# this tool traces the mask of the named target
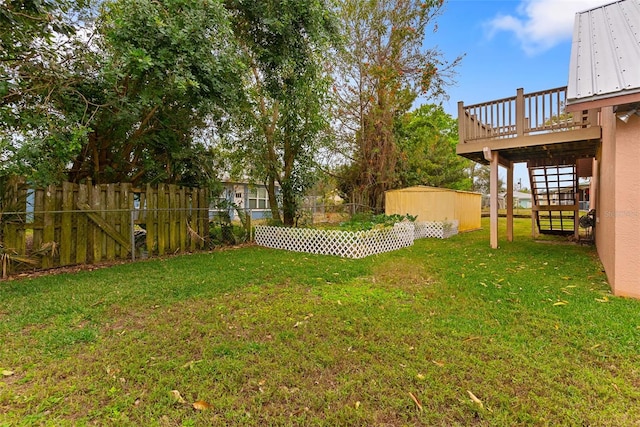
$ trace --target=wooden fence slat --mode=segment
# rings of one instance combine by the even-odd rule
[[[11,216],[4,214],[0,215],[3,221],[2,227],[3,235],[3,241],[1,242],[4,246],[5,250],[9,251],[14,249],[16,244],[16,230],[12,220]],[[15,183],[9,180],[6,184],[6,192],[4,196],[5,207],[4,211],[17,211],[16,200],[17,202],[14,186]]]
[[[116,241],[127,248],[128,252],[130,249],[130,244],[129,239],[121,234],[99,214],[92,211],[90,205],[79,205],[78,208],[84,212],[90,220],[108,235],[112,239]]]
[[[60,255],[60,265],[65,266],[71,264],[72,232],[72,215],[71,211],[73,208],[73,184],[66,182],[62,182],[62,208],[60,234],[60,245],[59,249]]]
[[[147,199],[146,192],[141,190],[138,194],[139,194],[139,208],[138,217],[137,219],[139,224],[146,224],[147,216],[146,218],[147,212]]]
[[[177,233],[178,231],[176,218],[178,213],[175,210],[177,205],[176,200],[176,191],[177,189],[175,185],[168,185],[168,204],[169,212],[168,210],[169,233],[169,250],[174,253],[178,248],[178,244]]]
[[[33,233],[32,250],[35,251],[40,249],[42,245],[43,239],[43,233],[44,217],[42,212],[44,211],[44,197],[45,191],[42,189],[37,189],[34,193],[34,212]]]
[[[146,245],[149,254],[155,253],[156,249],[157,212],[156,210],[157,202],[157,197],[150,184],[146,185],[146,194],[145,194],[147,205],[147,209],[145,221],[146,229]]]
[[[187,206],[186,191],[184,187],[180,187],[178,204],[180,208],[178,213],[179,229],[179,245],[181,251],[187,251],[187,233],[186,220],[187,222],[186,210]]]
[[[17,207],[18,206],[17,212],[26,212],[23,214],[19,215],[16,233],[16,240],[14,246],[15,251],[21,256],[25,256],[27,252],[26,249],[26,227],[27,217],[26,213],[28,209],[27,208],[28,189],[24,182],[16,182]]]
[[[120,214],[120,234],[127,237],[130,243],[131,228],[134,224],[131,224],[131,212],[133,208],[133,195],[131,192],[131,184],[127,183],[120,184],[120,200],[117,207],[123,211]],[[126,250],[126,247],[121,245],[120,248],[119,257],[123,259],[129,255],[129,251]],[[135,248],[131,248],[131,250],[135,250]]]
[[[56,210],[56,188],[53,184],[46,187],[44,198],[44,208],[43,239],[41,250],[47,245],[48,250],[42,255],[42,268],[49,268],[55,266],[53,261],[56,250],[57,243],[55,241],[55,214],[51,212]]]
[[[91,229],[90,234],[92,238],[91,246],[92,248],[92,259],[93,263],[102,261],[102,234],[98,226],[93,222],[89,223]],[[99,211],[100,205],[100,187],[96,185],[90,187],[90,209],[97,211]]]
[[[198,216],[201,219],[199,220],[197,233],[201,238],[198,246],[201,250],[205,248],[208,241],[209,234],[208,225],[209,227],[208,214],[208,205],[207,201],[206,192],[204,189],[194,189],[198,195],[199,205]]]
[[[158,247],[158,255],[162,256],[165,254],[167,238],[167,234],[168,228],[166,223],[167,219],[167,213],[168,203],[166,195],[166,186],[163,184],[159,184],[157,190],[157,199],[158,231],[157,235]]]
[[[119,235],[118,226],[116,223],[118,216],[114,211],[117,207],[115,201],[115,189],[113,184],[107,184],[105,193],[106,201],[105,223],[110,225],[115,232]],[[106,260],[114,260],[116,252],[116,242],[115,238],[106,238]],[[111,237],[113,237],[110,233],[106,233]]]
[[[89,237],[88,234],[88,229],[87,216],[79,213],[76,216],[76,256],[75,260],[77,264],[84,264],[87,260],[87,245]],[[77,199],[75,206],[80,205],[88,205],[88,190],[86,184],[81,184],[78,186]]]

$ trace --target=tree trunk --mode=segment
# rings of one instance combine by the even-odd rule
[[[272,218],[276,223],[282,223],[282,219],[281,219],[275,191],[275,181],[274,177],[270,176],[267,181],[267,191]]]

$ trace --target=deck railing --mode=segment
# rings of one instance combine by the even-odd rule
[[[567,86],[558,88],[525,94],[522,89],[518,89],[516,96],[467,106],[459,101],[458,106],[459,134],[460,142],[467,142],[484,139],[507,138],[544,133],[548,132],[563,131],[589,127],[597,124],[597,112],[593,110],[570,113],[565,112]]]

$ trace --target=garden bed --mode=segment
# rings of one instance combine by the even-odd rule
[[[402,222],[389,227],[360,231],[326,230],[307,228],[293,228],[266,226],[255,226],[255,242],[259,245],[278,249],[319,254],[334,255],[350,258],[362,258],[371,255],[395,250],[413,245],[414,237],[414,224],[410,222]]]
[[[265,226],[255,226],[255,240],[257,244],[262,246],[299,252],[333,255],[349,258],[361,258],[371,255],[395,250],[413,245],[414,239],[425,238],[447,238],[458,233],[458,222],[454,220],[443,222],[403,222],[397,223],[391,227],[375,228],[368,230],[352,231],[332,229],[292,228]]]

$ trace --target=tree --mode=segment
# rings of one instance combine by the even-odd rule
[[[73,32],[61,33],[53,27],[46,50],[8,63],[8,72],[19,77],[9,96],[4,98],[3,111],[15,112],[16,118],[3,128],[7,149],[5,155],[11,165],[21,164],[34,171],[52,164],[58,173],[42,177],[51,180],[67,179],[76,182],[89,178],[97,182],[170,182],[190,185],[205,184],[208,177],[202,171],[211,168],[212,160],[207,147],[198,138],[199,130],[211,125],[224,111],[238,104],[241,95],[240,70],[227,12],[220,0],[201,2],[182,0],[104,0],[98,8],[81,10],[89,13],[83,22],[84,28],[72,24]],[[61,0],[51,5],[65,17],[66,3]],[[34,46],[39,46],[45,41],[35,41]],[[29,75],[22,72],[31,66]]]
[[[232,149],[237,149],[235,157],[237,168],[255,180],[266,184],[273,218],[293,226],[301,195],[314,183],[313,171],[314,157],[328,123],[323,113],[327,97],[328,82],[322,68],[322,60],[334,32],[333,17],[326,2],[317,0],[261,1],[227,0],[226,5],[231,12],[234,33],[241,47],[248,73],[246,80],[247,104],[234,116],[235,132],[229,141]],[[276,193],[276,184],[281,188],[281,200]],[[282,206],[282,219],[279,213]]]
[[[92,52],[79,48],[77,33],[81,31],[87,17],[85,11],[91,10],[89,1],[45,0],[9,0],[3,2],[0,12],[0,156],[2,160],[0,175],[15,173],[28,176],[38,181],[47,181],[61,178],[66,164],[73,154],[77,152],[87,131],[86,122],[56,108],[56,100],[65,99],[69,101],[78,98],[72,88],[77,80],[73,73],[91,61]]]
[[[198,159],[206,160],[206,147],[196,139],[197,131],[207,126],[226,109],[236,104],[240,97],[239,71],[227,13],[221,1],[195,2],[180,0],[153,1],[149,0],[113,0],[104,3],[97,26],[100,36],[98,45],[104,54],[100,71],[95,79],[87,79],[82,91],[91,106],[95,106],[88,140],[74,162],[69,174],[74,182],[89,176],[99,182],[127,181],[134,182],[170,182],[195,185],[203,165]]]
[[[485,165],[475,162],[471,162],[468,169],[470,178],[473,184],[471,190],[477,192],[484,194],[490,194],[490,169],[489,165]],[[498,178],[498,193],[505,191],[504,181],[500,178]]]
[[[342,3],[340,10],[346,47],[341,51],[334,72],[340,82],[334,88],[339,105],[338,114],[343,136],[352,140],[351,153],[352,165],[347,168],[355,180],[341,187],[352,187],[353,192],[344,196],[352,198],[355,193],[361,195],[363,202],[375,210],[381,210],[384,202],[384,191],[395,187],[398,183],[397,166],[399,155],[393,131],[394,120],[407,111],[418,94],[436,98],[445,95],[444,89],[451,81],[454,69],[460,61],[460,56],[450,63],[445,61],[442,52],[434,48],[424,48],[423,44],[427,30],[433,24],[443,5],[442,0],[347,0]]]
[[[406,114],[397,121],[396,130],[396,142],[400,154],[397,169],[399,180],[402,186],[425,185],[463,190],[470,190],[472,185],[468,172],[470,161],[456,154],[456,146],[458,142],[457,120],[447,114],[441,106],[433,105],[423,105],[416,110]]]

